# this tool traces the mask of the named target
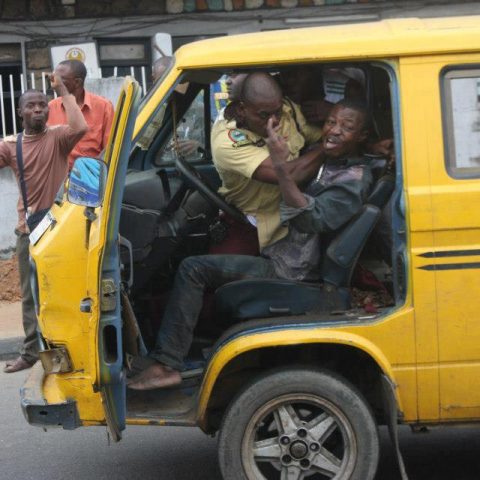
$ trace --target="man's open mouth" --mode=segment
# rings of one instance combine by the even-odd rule
[[[336,148],[337,146],[341,144],[341,143],[337,137],[329,136],[328,136],[325,138],[324,145],[326,148]]]

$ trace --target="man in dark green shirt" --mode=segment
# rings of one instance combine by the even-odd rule
[[[372,185],[372,175],[366,159],[360,152],[360,147],[366,138],[367,134],[368,117],[361,104],[354,100],[344,100],[334,106],[325,123],[323,131],[324,162],[317,174],[304,191],[300,190],[286,167],[288,156],[288,148],[285,141],[273,127],[270,121],[267,127],[269,133],[267,143],[274,168],[277,175],[282,196],[280,211],[282,223],[289,225],[289,232],[286,237],[263,250],[262,254],[273,262],[277,276],[291,280],[306,281],[320,280],[317,268],[320,263],[320,257],[322,236],[337,230],[359,212]]]

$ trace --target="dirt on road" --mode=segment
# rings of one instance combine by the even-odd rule
[[[16,255],[11,258],[6,260],[0,260],[0,302],[16,302],[21,299],[21,295],[19,283],[19,278],[18,265]]]

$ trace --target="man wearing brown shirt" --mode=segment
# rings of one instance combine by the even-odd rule
[[[18,113],[22,120],[24,128],[22,142],[23,169],[26,192],[28,213],[31,214],[50,207],[53,203],[56,195],[68,172],[68,155],[78,141],[87,131],[88,127],[73,95],[69,94],[59,75],[51,74],[51,84],[57,95],[62,97],[67,117],[67,125],[51,127],[46,126],[49,112],[47,96],[37,90],[28,90],[20,97]],[[4,371],[10,373],[31,367],[38,360],[37,322],[32,294],[30,286],[29,247],[29,232],[25,217],[25,207],[21,196],[18,202],[18,221],[15,231],[17,238],[16,250],[18,259],[22,294],[22,313],[25,338],[18,358],[6,364]],[[9,166],[14,171],[18,182],[20,182],[16,151],[18,136],[10,136],[0,142],[0,168]]]

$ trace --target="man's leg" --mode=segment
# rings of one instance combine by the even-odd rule
[[[16,250],[18,261],[20,277],[20,283],[22,295],[22,316],[25,338],[22,346],[20,350],[21,359],[28,363],[31,367],[38,359],[37,319],[30,284],[29,244],[29,239],[28,234],[20,233],[17,238]]]
[[[261,257],[257,257],[241,255],[207,255],[186,258],[180,265],[175,277],[173,289],[158,333],[155,347],[149,355],[159,363],[150,367],[144,372],[132,380],[130,387],[136,389],[145,389],[156,388],[181,382],[179,372],[183,366],[183,361],[189,350],[193,339],[193,334],[203,302],[203,296],[206,289],[215,289],[229,282],[241,279],[254,278],[272,278],[276,277],[272,263],[268,260]]]

